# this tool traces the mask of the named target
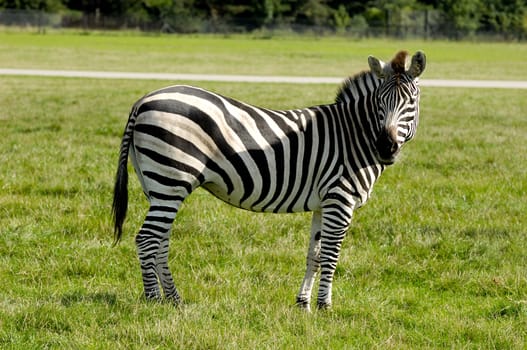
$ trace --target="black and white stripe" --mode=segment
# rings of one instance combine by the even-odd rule
[[[173,86],[155,91],[143,97],[133,107],[123,136],[113,201],[116,241],[120,239],[127,206],[127,162],[130,158],[150,204],[149,212],[136,239],[146,298],[160,298],[159,281],[166,297],[177,303],[180,299],[168,266],[169,231],[182,202],[196,187],[203,187],[225,202],[244,209],[261,212],[294,212],[313,211],[311,239],[307,259],[307,271],[296,303],[308,309],[316,273],[321,270],[318,305],[325,308],[331,304],[331,287],[342,241],[351,221],[353,210],[366,202],[376,181],[386,166],[394,161],[402,145],[414,136],[418,118],[419,91],[416,80],[425,67],[425,56],[420,51],[413,56],[410,68],[406,69],[407,52],[400,52],[390,64],[369,57],[371,72],[364,72],[346,80],[340,90],[335,103],[295,110],[282,111],[259,108],[200,88],[188,86]]]

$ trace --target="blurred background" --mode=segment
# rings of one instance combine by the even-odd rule
[[[367,37],[382,37],[426,39],[440,39],[527,40],[527,0],[370,0],[356,1],[334,0],[122,0],[115,1],[94,0],[0,0],[0,27],[25,27],[43,32],[50,28],[72,28],[86,30],[135,30],[149,32],[180,33],[235,33],[260,32],[262,36],[294,33],[324,35],[339,35],[362,38]]]

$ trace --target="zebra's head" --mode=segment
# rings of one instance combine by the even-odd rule
[[[418,78],[424,70],[426,65],[426,55],[420,51],[414,54],[409,63],[408,51],[400,51],[391,62],[387,63],[371,56],[367,59],[371,70],[381,81],[376,91],[376,105],[380,126],[379,134],[375,143],[378,160],[385,165],[393,164],[402,146],[414,137],[419,119],[419,101],[420,91],[418,85]]]

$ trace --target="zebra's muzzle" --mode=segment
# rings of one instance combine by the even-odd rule
[[[401,148],[401,144],[397,143],[397,136],[396,132],[390,132],[385,129],[384,128],[377,140],[376,145],[376,150],[378,159],[380,163],[386,165],[390,165],[394,163],[399,152]]]

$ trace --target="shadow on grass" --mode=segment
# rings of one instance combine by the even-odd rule
[[[462,234],[467,237],[473,238],[482,237],[490,237],[503,238],[507,238],[511,236],[511,232],[506,229],[502,227],[476,227],[472,228],[468,228],[462,231]]]
[[[69,307],[77,303],[84,303],[105,304],[111,306],[116,305],[117,301],[117,297],[115,293],[100,292],[98,293],[87,293],[78,291],[74,291],[76,292],[69,293],[62,296],[61,300],[61,304],[64,306]]]
[[[73,198],[78,195],[81,191],[76,187],[66,188],[68,187],[59,186],[41,187],[37,185],[26,185],[19,188],[14,189],[10,191],[10,195],[22,195],[35,196],[54,197],[58,197]]]
[[[524,318],[527,313],[527,304],[525,300],[518,301],[511,300],[507,301],[503,301],[500,305],[496,305],[494,309],[491,311],[490,316],[491,319],[512,318],[517,318],[515,319]]]

